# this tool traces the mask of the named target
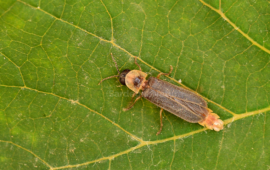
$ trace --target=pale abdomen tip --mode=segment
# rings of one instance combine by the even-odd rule
[[[222,120],[218,118],[220,117],[216,114],[211,112],[213,111],[209,109],[209,113],[208,115],[203,122],[199,122],[200,125],[205,126],[209,129],[217,131],[219,131],[223,129],[223,124],[224,124]]]

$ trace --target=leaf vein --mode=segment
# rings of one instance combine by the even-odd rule
[[[62,18],[57,18],[57,17],[51,14],[46,11],[42,10],[41,8],[37,8],[20,0],[17,0],[20,2],[32,8],[39,10],[56,19],[72,26],[84,32],[97,38],[101,41],[105,42],[110,43],[115,47],[118,48],[126,53],[131,57],[135,58],[135,56],[133,55],[125,49],[120,46],[119,45],[114,43],[112,40],[110,41],[102,38],[92,33],[87,31],[80,27],[76,25],[74,25],[66,21],[61,19]],[[231,111],[217,103],[199,94],[198,95],[202,97],[209,102],[210,102],[217,106],[233,115],[236,114]],[[144,64],[154,70],[158,72],[162,72],[161,71],[145,62],[145,61],[138,57],[137,59],[141,61]],[[169,79],[179,84],[185,88],[191,90],[191,89],[185,86],[181,83],[176,80],[175,79],[168,76],[167,76]],[[269,53],[270,55],[270,50]]]
[[[265,47],[261,45],[250,37],[249,35],[245,33],[240,29],[231,21],[227,18],[225,14],[220,10],[218,10],[213,7],[202,0],[199,1],[204,5],[208,7],[217,13],[226,21],[236,30],[252,43],[252,44],[256,46],[267,53],[270,54],[270,50]]]

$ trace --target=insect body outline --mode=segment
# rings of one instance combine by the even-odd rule
[[[132,101],[135,96],[141,91],[142,91],[139,97],[138,97],[123,110],[126,111],[132,108],[138,100],[142,97],[161,108],[160,113],[160,128],[156,135],[158,135],[161,133],[163,125],[162,120],[162,115],[163,109],[186,121],[192,123],[198,123],[203,126],[205,126],[209,129],[219,131],[223,129],[223,122],[217,114],[213,113],[211,109],[208,108],[207,103],[203,98],[194,92],[190,90],[177,86],[163,80],[159,79],[161,75],[165,75],[169,76],[172,71],[172,67],[171,65],[169,73],[159,73],[157,77],[150,77],[147,81],[147,73],[143,72],[140,66],[137,62],[137,57],[135,57],[135,63],[139,68],[139,70],[132,70],[126,69],[121,72],[119,70],[116,62],[111,52],[111,56],[115,64],[118,74],[101,80],[99,84],[108,79],[118,77],[121,84],[126,86],[135,93],[132,96]]]

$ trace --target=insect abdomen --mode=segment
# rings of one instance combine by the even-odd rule
[[[207,104],[202,97],[199,96],[195,93],[181,87],[176,86],[165,81],[158,79],[154,77],[150,77],[148,81],[148,87],[143,91],[142,96],[151,102],[158,106],[179,117],[189,122],[194,123],[203,122],[208,115],[209,111],[208,107],[207,109]]]

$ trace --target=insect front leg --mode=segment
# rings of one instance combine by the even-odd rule
[[[132,108],[139,99],[143,97],[142,96],[141,94],[140,96],[136,98],[134,102],[129,104],[130,105],[126,108],[123,108],[123,111],[126,111]],[[133,100],[133,97],[137,94],[135,93],[134,93],[132,98]],[[135,95],[134,96],[134,94],[135,94]]]
[[[169,76],[171,73],[173,69],[172,65],[171,67],[170,65],[170,69],[169,73],[159,73],[157,77],[158,78],[160,78],[161,75]]]
[[[134,102],[132,102],[137,93],[133,93],[132,97],[129,104],[130,105]]]
[[[141,67],[140,66],[137,62],[137,58],[136,55],[134,61],[137,66],[138,66],[140,71],[141,71]]]

